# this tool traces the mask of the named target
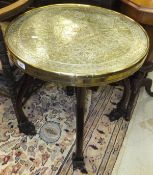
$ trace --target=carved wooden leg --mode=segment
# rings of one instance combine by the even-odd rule
[[[23,98],[27,91],[28,91],[29,87],[33,80],[33,78],[25,74],[20,88],[18,94],[17,93],[16,106],[17,113],[19,116],[19,122],[18,120],[19,126],[18,124],[20,131],[21,132],[22,132],[27,135],[35,135],[36,133],[34,125],[31,123],[25,115],[22,109],[22,104]]]
[[[129,121],[131,118],[131,114],[133,107],[137,92],[136,90],[134,93],[134,87],[132,86],[133,87],[131,93],[130,99],[126,110],[126,115],[124,115],[124,119],[127,121]]]
[[[19,88],[19,90],[17,96],[17,100],[16,104],[18,107],[18,112],[21,117],[22,115],[22,120],[20,120],[19,124],[19,128],[21,132],[25,133],[27,135],[35,135],[36,133],[34,125],[29,121],[28,120],[25,115],[22,109],[23,104],[25,103],[32,94],[33,93],[37,91],[44,83],[45,82],[37,79],[34,79],[34,78],[26,74],[25,74],[22,79],[22,82]]]
[[[9,91],[11,99],[14,109],[15,113],[18,123],[19,123],[20,119],[20,117],[17,111],[16,104],[17,94],[15,86],[15,82],[11,68],[7,54],[7,50],[3,39],[3,35],[0,27],[0,57],[2,65],[3,72],[3,76],[4,76],[7,83],[7,84]]]
[[[148,95],[152,96],[153,98],[153,92],[151,91],[152,81],[151,79],[147,78],[146,77],[148,72],[149,72],[153,71],[153,63],[151,62],[147,62],[149,63],[145,63],[138,72],[131,76],[130,78],[123,80],[124,90],[123,98],[122,99],[117,106],[117,108],[112,111],[109,115],[110,120],[113,121],[119,119],[122,115],[125,119],[125,120],[129,121],[131,117],[131,113],[138,93],[139,93],[140,88],[144,86]]]
[[[145,63],[137,73],[132,76],[131,75],[132,87],[132,92],[130,100],[128,105],[127,112],[127,116],[126,114],[125,119],[129,121],[131,117],[131,113],[133,108],[134,102],[135,104],[136,97],[140,90],[140,88],[144,86],[146,90],[147,94],[153,97],[153,92],[151,91],[152,81],[151,79],[146,77],[148,72],[149,72],[153,71],[153,63],[151,62],[147,62],[149,63]]]
[[[145,67],[143,68],[135,74],[134,75],[130,77],[131,81],[131,95],[129,103],[127,109],[127,113],[125,117],[124,116],[125,120],[129,121],[131,119],[131,115],[133,107],[135,103],[136,98],[140,90],[140,88],[144,86],[146,90],[146,91],[149,95],[153,97],[153,92],[151,92],[152,80],[148,78],[146,78],[147,73],[146,72],[147,69]],[[141,71],[142,69],[146,71],[142,72]],[[151,66],[148,67],[151,68]]]
[[[5,77],[9,91],[11,99],[14,109],[15,113],[18,123],[18,125],[20,132],[24,132],[23,133],[32,135],[35,134],[34,128],[33,126],[28,120],[25,116],[22,110],[22,103],[20,103],[22,96],[21,93],[20,93],[17,95],[16,85],[13,74],[9,61],[9,59],[7,55],[7,50],[3,39],[3,35],[0,27],[0,57],[2,65],[3,73]],[[27,132],[27,127],[30,128],[30,132]],[[22,127],[25,126],[24,128]],[[21,95],[21,97],[19,96]]]
[[[73,168],[76,169],[76,168],[83,169],[84,165],[83,150],[83,139],[84,123],[85,106],[85,99],[86,93],[86,89],[82,87],[77,87],[76,90],[77,105],[76,116],[76,150],[74,155],[73,156]]]
[[[122,117],[126,116],[126,112],[128,104],[130,99],[131,93],[131,83],[129,78],[125,79],[124,79],[122,83],[123,83],[124,89],[123,96],[120,102],[118,103],[116,108],[112,110],[110,114],[108,116],[110,120],[110,121],[114,121],[117,120]]]

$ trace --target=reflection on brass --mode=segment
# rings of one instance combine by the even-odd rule
[[[105,83],[109,83],[120,80],[132,74],[140,68],[144,61],[148,51],[149,46],[148,38],[146,33],[141,26],[131,19],[119,13],[98,7],[88,5],[72,4],[60,4],[56,5],[52,5],[35,9],[28,12],[15,19],[9,26],[6,33],[6,43],[8,48],[12,55],[14,62],[26,72],[38,78],[49,81],[52,80],[62,83],[78,86],[93,86]]]

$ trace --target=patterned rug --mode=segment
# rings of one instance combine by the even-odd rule
[[[116,105],[122,96],[123,89],[119,86],[114,87],[108,86],[101,87],[97,92],[88,91],[85,123],[84,146],[84,153],[86,169],[81,173],[79,169],[73,172],[72,165],[72,155],[75,149],[75,96],[66,96],[62,87],[57,87],[50,83],[41,88],[41,89],[30,98],[24,107],[24,111],[28,117],[35,125],[37,132],[36,136],[28,136],[19,133],[14,113],[10,99],[4,97],[0,97],[0,174],[1,175],[70,175],[74,174],[81,175],[79,174],[100,175],[111,175],[112,170],[119,152],[128,127],[128,123],[122,119],[114,122],[110,122],[107,116]]]

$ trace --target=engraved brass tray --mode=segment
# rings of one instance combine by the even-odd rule
[[[38,78],[49,81],[55,81],[73,86],[94,86],[114,82],[130,76],[141,67],[146,57],[148,51],[149,45],[147,34],[141,26],[133,20],[119,13],[99,7],[79,4],[60,4],[56,5],[52,5],[34,9],[20,16],[10,24],[7,30],[5,39],[9,52],[10,52],[15,63],[27,73]]]

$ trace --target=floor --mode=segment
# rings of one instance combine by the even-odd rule
[[[145,88],[141,89],[140,95],[135,109],[125,138],[116,163],[114,168],[113,171],[112,175],[152,175],[153,173],[153,98],[147,95],[144,89]],[[153,79],[153,72],[148,75]]]

